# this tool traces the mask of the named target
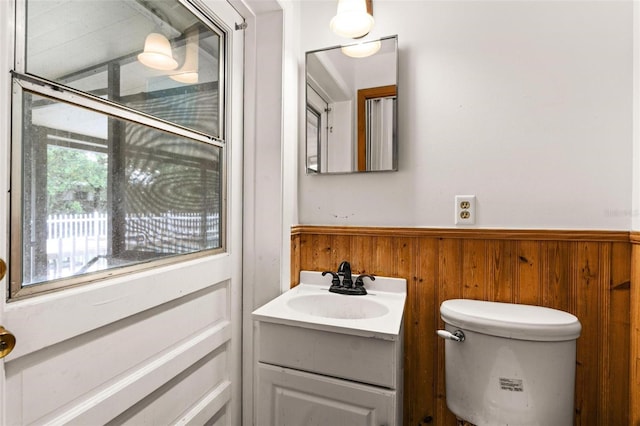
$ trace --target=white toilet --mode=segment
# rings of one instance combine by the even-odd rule
[[[441,316],[445,324],[445,330],[438,330],[438,336],[445,338],[446,399],[448,408],[460,419],[478,426],[573,426],[576,341],[581,331],[581,325],[576,317],[566,312],[544,307],[463,299],[445,300],[440,307]]]

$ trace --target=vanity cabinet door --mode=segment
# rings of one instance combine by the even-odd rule
[[[256,424],[262,426],[393,426],[401,424],[395,417],[400,411],[396,391],[376,387],[270,365],[258,362],[258,393],[259,397]]]

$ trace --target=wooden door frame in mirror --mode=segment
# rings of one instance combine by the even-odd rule
[[[367,171],[366,162],[366,109],[365,105],[367,100],[371,99],[394,96],[397,96],[397,85],[387,85],[389,86],[384,86],[361,89],[357,90],[357,139],[358,171]]]

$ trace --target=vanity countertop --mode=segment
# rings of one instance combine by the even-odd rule
[[[329,292],[331,276],[322,276],[321,272],[301,271],[299,285],[287,291],[254,311],[252,315],[254,320],[366,337],[372,337],[385,340],[398,340],[400,336],[402,320],[406,297],[406,280],[402,279],[376,276],[375,282],[365,278],[365,284],[368,294],[363,296],[343,295]],[[354,282],[357,275],[353,274]]]

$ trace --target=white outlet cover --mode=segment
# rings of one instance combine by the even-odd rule
[[[474,225],[476,218],[476,195],[455,195],[455,225]],[[462,217],[466,215],[468,217]]]

